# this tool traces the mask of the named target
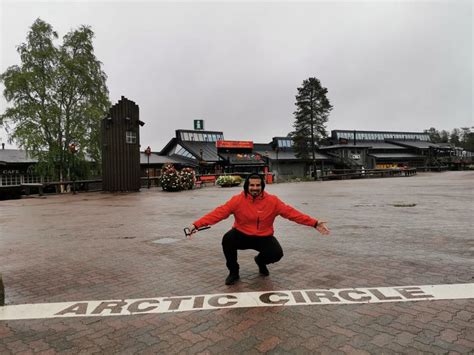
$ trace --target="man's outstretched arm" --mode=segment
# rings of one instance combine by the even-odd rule
[[[279,214],[283,217],[290,220],[300,224],[314,227],[320,233],[324,235],[329,235],[330,231],[326,224],[328,222],[318,220],[303,213],[291,206],[286,204],[280,200],[278,200],[278,206]]]
[[[212,211],[202,217],[191,224],[189,227],[191,234],[195,232],[200,228],[204,226],[208,226],[213,225],[229,217],[232,212],[238,196],[235,196],[232,198],[223,205],[216,208]]]

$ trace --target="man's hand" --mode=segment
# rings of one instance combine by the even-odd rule
[[[198,231],[196,227],[195,228],[194,224],[192,224],[188,227],[189,231],[189,235],[187,237],[188,239],[192,239],[193,234],[194,234]]]
[[[328,222],[322,221],[318,221],[318,223],[316,227],[316,230],[323,235],[329,235],[330,233],[330,231],[326,224]]]

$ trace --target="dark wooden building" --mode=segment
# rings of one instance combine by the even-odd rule
[[[121,100],[110,109],[108,117],[104,118],[101,124],[102,146],[102,157],[103,191],[138,191],[141,185],[140,176],[140,138],[139,129],[144,123],[139,120],[139,109],[138,105],[122,96]]]

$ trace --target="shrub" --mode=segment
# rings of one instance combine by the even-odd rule
[[[184,190],[189,190],[193,188],[194,187],[195,177],[195,173],[194,169],[190,168],[184,168],[179,172],[180,178],[181,188]]]
[[[181,186],[180,176],[179,174],[172,164],[165,164],[162,169],[161,171],[160,182],[163,190],[166,191],[179,191],[182,189]]]
[[[239,176],[225,175],[221,176],[220,175],[216,181],[216,184],[222,187],[226,187],[237,186],[241,184],[242,180],[243,179]]]

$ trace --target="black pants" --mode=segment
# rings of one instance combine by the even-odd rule
[[[283,251],[277,239],[273,236],[264,237],[250,236],[243,233],[233,228],[223,236],[222,243],[223,250],[226,260],[226,265],[230,272],[239,273],[239,265],[237,261],[237,250],[243,250],[252,249],[258,251],[257,259],[260,264],[268,264],[278,262],[283,256]]]

